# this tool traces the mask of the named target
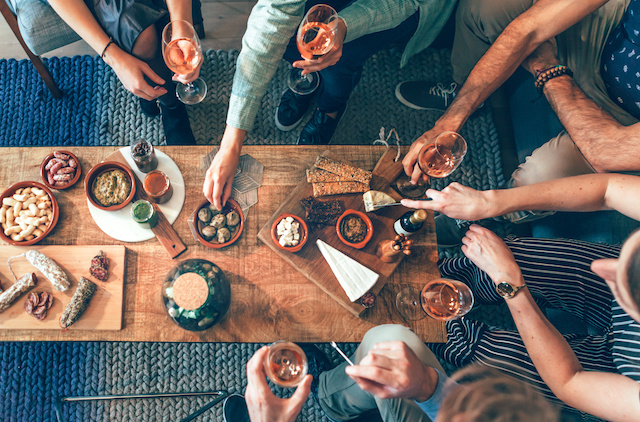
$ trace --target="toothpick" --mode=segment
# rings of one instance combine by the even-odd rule
[[[350,366],[354,366],[353,362],[345,355],[343,351],[339,348],[335,342],[336,341],[331,341],[331,345],[346,361]]]

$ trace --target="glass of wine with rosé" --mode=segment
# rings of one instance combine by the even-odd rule
[[[420,296],[422,306],[425,312],[434,319],[445,321],[460,317],[466,314],[472,309],[474,302],[474,297],[471,290],[467,285],[460,281],[447,279],[438,279],[426,284]]]
[[[334,46],[338,25],[338,14],[331,6],[324,4],[319,4],[310,8],[304,17],[298,29],[296,38],[298,50],[303,58],[307,60],[316,60],[331,50]],[[315,91],[319,85],[320,79],[318,72],[314,72],[302,75],[302,69],[297,68],[293,68],[288,77],[288,85],[291,90],[297,94],[302,95],[307,95]]]
[[[203,55],[200,41],[193,26],[188,21],[176,20],[167,24],[163,30],[162,35],[162,51],[165,62],[168,68],[173,72],[180,75],[187,75],[196,70],[203,60]],[[187,84],[176,82],[176,94],[179,100],[185,104],[191,105],[200,103],[205,97],[207,93],[207,86],[203,79],[199,78]]]
[[[418,165],[422,172],[431,177],[442,178],[449,176],[462,162],[467,152],[467,143],[461,135],[455,132],[449,131],[438,135],[433,142],[428,143],[422,147],[418,155]]]
[[[269,350],[265,358],[264,367],[267,377],[277,385],[284,387],[291,388],[298,385],[306,375],[308,371],[308,365],[307,358],[303,350],[299,346],[294,343],[282,340],[279,340],[269,345]]]

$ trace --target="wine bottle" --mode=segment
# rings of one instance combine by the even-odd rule
[[[422,227],[427,217],[427,212],[423,209],[407,212],[394,222],[394,229],[397,234],[401,234],[407,236],[419,231]]]

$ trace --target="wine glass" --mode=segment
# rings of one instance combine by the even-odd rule
[[[442,178],[449,176],[460,164],[463,160],[467,151],[467,144],[463,137],[458,133],[449,131],[439,134],[434,141],[423,146],[418,155],[418,165],[422,172],[431,177]]]
[[[298,29],[296,39],[298,49],[302,57],[308,60],[315,60],[327,53],[332,49],[335,41],[338,24],[338,14],[331,6],[324,4],[320,4],[311,7],[304,17]],[[297,94],[302,95],[308,95],[315,91],[319,85],[320,78],[318,72],[313,72],[302,76],[302,69],[297,68],[293,68],[289,74],[287,82],[290,89]]]
[[[163,30],[162,35],[162,51],[165,62],[168,68],[176,74],[185,75],[189,74],[196,70],[203,60],[203,55],[200,41],[193,27],[189,22],[181,20],[176,20],[167,24]],[[176,82],[176,94],[179,100],[185,104],[191,105],[200,103],[205,97],[207,93],[207,85],[201,77],[187,84]]]
[[[437,320],[445,321],[463,316],[472,309],[474,302],[473,293],[467,285],[460,281],[447,279],[437,279],[426,284],[421,291],[415,285],[410,287],[405,287],[400,290],[396,297],[396,308],[405,320],[413,321],[422,319],[427,315]]]
[[[421,198],[429,187],[429,182],[424,180],[422,177],[419,178],[416,184],[412,184],[410,177],[403,173],[402,173],[394,183],[396,189],[399,193],[405,197],[414,199]]]
[[[472,309],[474,302],[474,297],[471,290],[467,285],[460,281],[447,279],[438,279],[426,284],[420,296],[422,306],[425,312],[433,318],[441,321],[445,321],[460,317],[466,314]]]
[[[298,385],[306,375],[308,370],[308,365],[306,356],[303,350],[297,344],[287,341],[280,340],[273,343],[269,346],[269,350],[265,358],[264,366],[266,374],[271,381],[280,386],[285,387],[294,387]]]

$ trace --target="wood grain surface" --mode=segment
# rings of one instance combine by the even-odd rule
[[[119,245],[68,246],[61,245],[20,247],[2,245],[0,249],[0,278],[4,291],[14,282],[7,264],[8,258],[22,254],[31,249],[38,250],[56,262],[65,272],[69,278],[71,285],[67,291],[63,292],[55,290],[47,278],[24,258],[13,259],[11,266],[17,278],[28,272],[36,273],[38,284],[17,299],[10,308],[0,314],[0,329],[47,330],[60,330],[59,319],[74,293],[81,275],[97,284],[97,289],[92,298],[89,306],[78,321],[71,326],[66,334],[73,336],[72,332],[78,330],[118,330],[122,329],[125,262],[125,246]],[[29,292],[44,292],[54,295],[54,301],[44,320],[40,321],[25,312],[24,303]],[[108,281],[102,282],[89,275],[90,261],[101,249],[110,261]]]
[[[306,213],[299,200],[312,195],[312,185],[303,179],[258,233],[258,237],[277,254],[319,287],[331,297],[355,315],[359,316],[367,310],[357,302],[351,302],[315,243],[317,239],[321,240],[377,273],[380,277],[371,291],[377,295],[400,263],[400,260],[390,263],[383,262],[375,255],[378,243],[395,237],[393,226],[394,221],[409,210],[401,206],[385,208],[368,214],[374,226],[374,235],[363,249],[356,249],[346,245],[338,239],[335,226],[319,226],[310,233],[308,242],[300,252],[293,253],[283,250],[274,244],[271,235],[272,224],[284,213],[291,213],[304,218]],[[399,198],[390,186],[390,181],[395,180],[402,170],[402,162],[394,162],[397,150],[389,149],[380,159],[374,169],[370,186],[372,190],[382,191]],[[364,206],[361,192],[356,194],[334,195],[322,199],[339,200],[344,209],[353,209],[364,212]],[[320,155],[323,155],[350,164],[343,158],[335,156],[329,149]],[[424,234],[422,232],[413,236],[417,242],[423,240]]]
[[[184,177],[187,193],[184,207],[173,227],[188,248],[178,259],[203,258],[216,263],[224,272],[232,286],[232,301],[228,314],[222,322],[203,332],[189,332],[178,327],[167,316],[160,297],[160,288],[166,275],[175,264],[156,239],[127,244],[123,328],[118,331],[70,330],[64,334],[54,330],[0,330],[0,341],[45,341],[68,340],[107,341],[175,341],[270,342],[277,340],[359,342],[368,329],[383,323],[400,323],[410,327],[426,342],[445,342],[446,334],[443,323],[427,318],[415,322],[403,321],[395,308],[395,296],[400,288],[407,285],[422,287],[427,281],[438,278],[435,231],[431,214],[420,242],[416,242],[414,253],[401,262],[377,297],[376,306],[357,318],[277,255],[257,237],[258,232],[267,222],[305,176],[305,171],[327,147],[307,146],[245,146],[242,152],[251,155],[265,166],[263,181],[258,191],[259,202],[250,209],[246,216],[244,231],[237,242],[225,249],[213,250],[200,245],[191,234],[186,219],[203,199],[202,188],[204,173],[199,166],[201,160],[214,146],[194,146],[190,147],[159,147],[176,162]],[[61,210],[59,223],[39,245],[86,245],[92,254],[98,245],[117,245],[121,243],[105,235],[90,218],[81,182],[66,190],[54,192]],[[4,159],[0,171],[0,189],[20,180],[40,180],[39,163],[53,148],[3,148]],[[331,153],[370,171],[385,151],[383,146],[330,146]],[[84,173],[119,148],[115,147],[64,147],[78,156]]]

